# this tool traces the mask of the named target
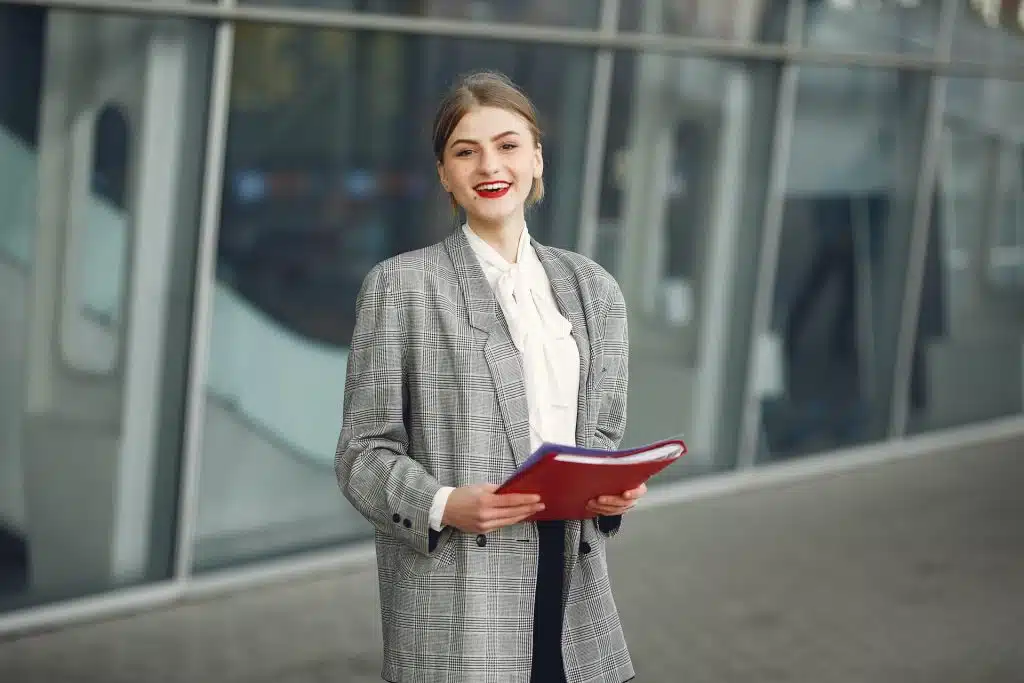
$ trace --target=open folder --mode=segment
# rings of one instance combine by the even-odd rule
[[[544,443],[497,489],[496,493],[528,493],[540,495],[546,508],[526,521],[587,519],[597,516],[585,508],[588,501],[602,495],[617,495],[636,487],[675,461],[688,451],[685,444],[681,439],[669,439],[632,449],[613,451],[603,451],[549,443]]]

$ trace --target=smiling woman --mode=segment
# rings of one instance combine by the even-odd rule
[[[536,113],[528,98],[502,74],[483,72],[464,77],[444,99],[435,118],[433,146],[440,182],[467,220],[441,243],[384,260],[371,270],[360,291],[346,379],[343,424],[336,454],[336,475],[346,498],[376,529],[386,680],[501,680],[573,681],[626,681],[635,675],[610,588],[603,541],[619,529],[622,514],[647,490],[609,491],[589,503],[591,519],[524,522],[545,505],[536,495],[494,493],[498,485],[544,441],[605,449],[617,447],[624,433],[628,367],[627,321],[623,296],[615,280],[596,263],[574,252],[544,246],[532,239],[526,225],[526,207],[542,198],[544,162]]]

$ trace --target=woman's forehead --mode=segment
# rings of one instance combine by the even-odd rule
[[[468,139],[479,142],[491,139],[496,136],[510,132],[520,134],[529,134],[530,128],[526,120],[517,113],[503,108],[482,106],[470,109],[461,119],[454,129],[450,138],[453,141],[460,139]]]

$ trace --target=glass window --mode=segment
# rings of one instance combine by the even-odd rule
[[[1024,177],[1024,137],[1019,115],[1024,96],[1024,84],[985,79],[954,78],[949,81],[944,131],[940,140],[939,174],[930,232],[910,386],[908,431],[915,433],[1019,414],[1024,406]]]
[[[922,129],[929,89],[928,76],[883,69],[799,67],[789,163],[785,178],[782,229],[770,334],[755,341],[760,352],[753,390],[761,399],[761,459],[775,459],[826,450],[884,438],[888,425],[900,306],[903,297],[915,190],[920,171]]]
[[[638,31],[743,43],[756,42],[781,42],[785,40],[786,20],[790,0],[637,0],[620,4],[620,29],[624,31]]]
[[[554,2],[550,0],[242,0],[247,3],[267,6],[282,5],[304,8],[312,7],[344,11],[356,11],[433,18],[468,20],[484,22],[509,23],[580,28],[598,28],[601,0],[573,0],[566,2]]]
[[[808,0],[805,18],[804,44],[810,48],[849,52],[927,54],[934,51],[942,2],[937,0]]]
[[[629,415],[625,444],[637,445],[682,432],[691,450],[685,461],[665,472],[666,478],[724,469],[734,464],[735,435],[744,375],[732,373],[737,363],[745,364],[765,187],[769,169],[779,69],[776,64],[672,57],[649,54],[615,53],[604,172],[594,242],[596,259],[618,278],[629,308],[631,345]]]
[[[195,246],[213,29],[209,24],[0,5],[0,331],[0,612],[167,578],[172,574]]]
[[[593,62],[592,52],[562,48],[381,33],[299,29],[294,27],[242,25],[237,35],[219,249],[200,493],[197,564],[204,568],[368,535],[370,528],[341,497],[333,470],[356,295],[366,273],[376,263],[392,255],[442,240],[457,224],[437,177],[429,133],[436,105],[458,75],[471,69],[496,68],[525,88],[540,111],[544,136],[546,199],[528,215],[531,231],[543,244],[575,245]]]
[[[129,229],[125,198],[125,179],[130,152],[128,127],[124,112],[108,104],[101,111],[79,118],[71,133],[79,157],[71,175],[87,174],[90,180],[73,185],[78,190],[72,195],[71,220],[64,247],[68,254],[69,271],[61,304],[61,350],[68,365],[79,372],[101,374],[113,372],[121,360],[119,335],[95,335],[97,323],[107,327],[119,327],[124,313],[124,271],[126,266]]]
[[[959,3],[959,12],[954,29],[952,56],[954,60],[985,62],[1002,65],[1018,65],[1024,63],[1024,4],[1018,0],[971,0]]]
[[[1024,179],[1022,175],[1024,159],[1024,147],[1020,141],[1000,139],[995,164],[996,177],[992,181],[996,199],[990,207],[992,211],[990,230],[991,235],[985,244],[983,253],[985,279],[988,286],[994,289],[1019,295],[1024,283],[1024,206]]]

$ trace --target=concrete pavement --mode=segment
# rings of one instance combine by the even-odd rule
[[[613,579],[639,681],[888,683],[1020,683],[1024,678],[1024,446],[1021,442],[916,457],[744,492],[727,494],[634,512],[609,548]],[[0,642],[0,681],[13,683],[160,682],[196,681],[302,683],[379,681],[380,634],[374,569],[368,565],[143,613]]]

